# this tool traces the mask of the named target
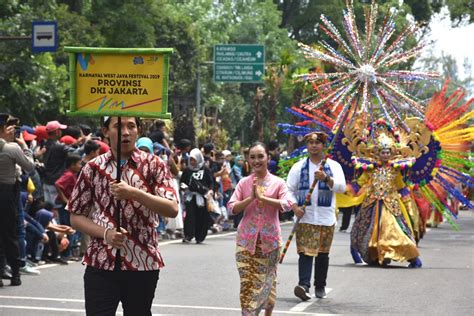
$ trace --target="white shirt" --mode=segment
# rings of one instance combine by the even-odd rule
[[[316,225],[331,226],[336,223],[335,208],[336,202],[335,193],[343,193],[346,189],[346,182],[342,167],[338,162],[328,158],[326,162],[332,172],[332,178],[335,184],[329,189],[333,192],[331,206],[327,207],[317,206],[318,200],[318,191],[317,186],[314,190],[311,197],[311,205],[306,207],[305,213],[300,220],[300,223],[306,223]],[[297,203],[298,200],[301,169],[303,166],[307,158],[302,159],[292,166],[287,178],[287,185],[290,198],[293,203]],[[320,168],[320,164],[315,164],[309,160],[309,185],[311,185],[314,179],[314,173]]]

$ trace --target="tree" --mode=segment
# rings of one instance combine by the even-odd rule
[[[159,12],[158,6],[154,5],[155,1],[149,0],[136,0],[132,2],[112,0],[95,0],[86,14],[89,21],[96,27],[98,31],[105,39],[105,47],[122,47],[126,48],[149,47],[154,47],[155,41],[155,36],[154,19]]]
[[[30,35],[32,19],[57,20],[59,28],[60,48],[58,52],[32,55],[26,42],[10,43],[0,43],[0,108],[19,116],[27,123],[43,122],[56,118],[63,120],[68,105],[69,95],[67,72],[69,59],[61,47],[68,46],[113,47],[171,47],[175,50],[171,58],[169,93],[170,108],[179,108],[183,115],[176,116],[175,131],[186,130],[182,137],[193,138],[194,129],[188,126],[194,121],[197,70],[200,69],[202,102],[204,107],[211,107],[218,97],[224,101],[215,113],[216,119],[233,139],[245,137],[250,141],[249,123],[255,115],[253,101],[257,87],[263,88],[264,84],[223,84],[212,81],[212,69],[208,63],[212,58],[213,45],[223,43],[257,43],[265,45],[267,62],[270,68],[289,64],[284,60],[297,54],[295,42],[288,38],[288,30],[280,27],[282,16],[276,5],[270,0],[223,1],[205,0],[140,0],[133,2],[118,0],[72,0],[18,1],[6,0],[0,3],[0,35]],[[261,104],[261,113],[264,117],[281,115],[283,105],[280,100],[291,101],[291,92],[285,78],[285,83],[267,87],[271,98],[263,97]],[[273,125],[263,120],[264,135],[268,137],[274,132],[270,130]],[[290,66],[287,73],[289,78],[294,66]]]
[[[346,0],[307,1],[299,0],[274,0],[278,7],[282,12],[282,20],[280,26],[288,29],[290,33],[290,37],[307,44],[315,43],[321,39],[325,39],[325,35],[319,30],[320,17],[323,13],[328,19],[332,21],[339,30],[343,31],[342,13],[346,6]],[[404,24],[405,14],[412,14],[417,22],[424,26],[429,21],[432,11],[429,4],[430,0],[405,0],[401,6],[399,0],[378,0],[377,3],[379,7],[379,20],[391,7],[398,8],[403,14],[397,18],[398,27]],[[363,11],[370,6],[360,1],[354,0],[354,9],[359,27],[363,27],[364,23]]]
[[[191,30],[193,38],[187,42],[194,45],[195,51],[191,64],[188,59],[185,65],[187,80],[195,78],[195,69],[199,63],[201,74],[201,87],[202,105],[206,108],[212,105],[212,101],[216,95],[221,97],[224,101],[219,117],[224,128],[232,139],[237,139],[249,136],[248,140],[252,140],[253,134],[248,133],[249,122],[257,115],[252,105],[256,88],[262,85],[252,84],[241,84],[217,83],[212,81],[212,69],[207,62],[212,59],[213,46],[217,44],[234,43],[257,43],[265,45],[267,63],[279,65],[284,56],[296,54],[296,44],[289,38],[286,30],[278,27],[282,16],[272,1],[232,1],[228,0],[217,2],[208,0],[206,1],[173,1],[174,14],[185,20],[181,25],[185,25],[187,30]],[[261,105],[262,113],[267,113],[267,103],[265,99]]]
[[[9,112],[18,117],[25,123],[32,124],[62,117],[68,105],[68,83],[66,62],[68,61],[65,54],[60,50],[55,53],[31,54],[30,42],[24,41],[0,42],[0,110]],[[7,3],[7,14],[1,15],[0,24],[1,35],[18,36],[31,35],[31,21],[40,19],[47,20],[56,20],[60,29],[60,47],[77,43],[92,44],[100,44],[101,39],[100,35],[93,36],[94,31],[86,19],[68,11],[68,7],[64,4],[58,5],[54,0],[38,2],[33,1],[20,4],[12,1]]]
[[[454,57],[450,55],[445,55],[444,53],[439,56],[430,53],[427,57],[420,59],[417,67],[423,71],[432,71],[440,73],[440,78],[437,84],[425,85],[417,85],[414,90],[419,91],[418,99],[428,101],[435,91],[440,89],[445,80],[450,79],[450,84],[448,90],[451,92],[457,88],[461,88],[467,92],[467,96],[474,97],[474,79],[470,70],[472,66],[467,59],[464,61],[463,68],[465,69],[465,73],[470,74],[463,77],[459,74],[459,66]]]
[[[439,12],[441,8],[445,5],[449,8],[451,20],[456,24],[461,23],[467,16],[470,22],[470,23],[474,22],[474,2],[471,0],[432,0],[432,5],[435,12]]]

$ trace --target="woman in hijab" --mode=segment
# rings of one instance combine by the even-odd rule
[[[151,139],[147,137],[140,137],[136,142],[136,147],[141,150],[149,153],[154,154],[153,145],[153,143]]]
[[[232,167],[231,176],[233,187],[235,188],[238,182],[243,178],[242,171],[242,167],[244,163],[244,160],[242,156],[241,155],[237,155],[234,159],[234,163]]]
[[[186,213],[184,223],[184,235],[183,242],[189,243],[194,237],[197,244],[202,243],[206,237],[209,225],[212,221],[207,209],[205,197],[208,192],[213,186],[213,178],[211,172],[204,164],[204,158],[200,150],[196,148],[192,150],[189,155],[188,166],[183,172],[181,178],[181,187],[186,189],[184,197],[186,209]]]

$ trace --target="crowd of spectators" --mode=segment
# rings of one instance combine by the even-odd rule
[[[17,177],[20,192],[17,210],[17,232],[19,252],[20,272],[24,274],[40,274],[38,266],[47,263],[67,264],[71,261],[79,261],[84,254],[90,237],[72,229],[67,204],[81,169],[86,163],[109,150],[108,139],[103,137],[100,129],[96,130],[86,125],[66,125],[54,120],[43,126],[33,127],[22,125],[15,118],[14,127],[17,132],[12,142],[24,143],[32,155],[35,167],[31,170],[25,170],[17,165]],[[232,152],[226,148],[217,148],[213,143],[195,144],[190,140],[184,138],[175,143],[169,136],[165,121],[157,120],[144,126],[136,145],[139,149],[159,156],[168,163],[171,172],[175,178],[175,187],[180,203],[179,214],[175,219],[161,217],[157,229],[160,239],[181,239],[186,243],[194,242],[202,244],[208,233],[236,230],[242,215],[230,216],[226,206],[238,182],[251,172],[246,156],[248,152],[243,148],[241,152]],[[0,245],[0,269],[3,279],[12,278],[11,259],[7,260],[4,247]],[[272,165],[272,172],[276,172],[276,166],[279,158],[278,146],[273,146]]]

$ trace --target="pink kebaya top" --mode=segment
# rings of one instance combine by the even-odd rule
[[[287,188],[284,180],[268,172],[263,180],[264,196],[275,199],[280,200],[280,207],[278,208],[271,206],[266,203],[262,203],[255,199],[243,210],[243,217],[238,227],[237,234],[237,244],[247,249],[251,254],[255,254],[255,249],[258,238],[260,235],[262,251],[265,255],[281,246],[281,230],[279,220],[279,211],[290,211],[292,203],[288,197]],[[235,203],[244,200],[252,194],[253,184],[256,175],[253,174],[240,180],[227,206],[232,214]]]

